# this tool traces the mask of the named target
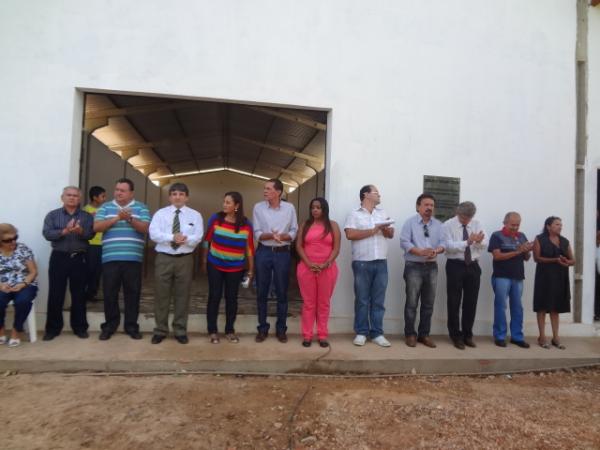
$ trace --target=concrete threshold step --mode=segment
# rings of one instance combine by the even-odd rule
[[[455,349],[446,337],[434,337],[439,347],[432,349],[419,345],[414,348],[407,347],[399,336],[391,336],[392,348],[382,348],[369,341],[364,347],[353,346],[351,335],[335,335],[330,338],[331,349],[320,348],[316,342],[309,348],[302,348],[300,335],[289,335],[289,343],[283,344],[271,336],[262,344],[254,343],[254,335],[242,335],[240,344],[229,343],[223,337],[220,344],[210,344],[205,335],[190,335],[190,344],[181,345],[171,337],[156,346],[150,343],[150,334],[145,334],[143,340],[136,341],[119,332],[107,341],[98,341],[98,333],[92,333],[89,339],[82,340],[69,333],[65,333],[49,342],[39,341],[33,345],[27,342],[16,348],[0,347],[0,372],[13,371],[32,373],[55,372],[70,373],[79,372],[118,373],[190,373],[197,372],[243,374],[288,374],[309,375],[313,374],[336,375],[352,374],[369,375],[414,374],[426,375],[512,373],[600,365],[600,338],[562,338],[567,350],[547,349],[534,345],[527,350],[509,344],[507,348],[497,348],[489,338],[476,338],[477,348],[463,350]],[[532,344],[535,338],[528,338]]]

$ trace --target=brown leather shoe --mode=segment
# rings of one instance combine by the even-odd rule
[[[472,338],[465,338],[464,340],[464,344],[469,347],[474,348],[476,347],[476,345],[473,340]]]
[[[280,333],[276,333],[276,336],[279,341],[279,342],[283,343],[287,343],[288,339],[286,333],[284,332],[278,332]]]
[[[257,343],[261,343],[267,339],[268,335],[268,333],[259,331],[256,336],[255,339],[255,340]]]
[[[436,345],[432,339],[428,336],[422,336],[424,337],[419,337],[417,340],[417,342],[421,343],[426,346],[430,348],[436,348]]]
[[[414,335],[410,335],[405,337],[405,342],[407,346],[412,347],[416,347],[417,338]]]
[[[452,339],[453,345],[458,349],[463,350],[465,349],[465,345],[462,339],[458,338],[454,339]]]

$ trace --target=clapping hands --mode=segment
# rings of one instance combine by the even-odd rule
[[[561,265],[565,267],[569,267],[571,265],[571,261],[569,259],[562,255],[560,255],[557,262]]]
[[[119,210],[118,217],[121,220],[130,221],[132,217],[132,214],[130,209],[128,208],[123,208]]]
[[[529,242],[526,242],[518,246],[517,251],[520,253],[527,253],[531,251],[533,247],[533,243]]]
[[[67,224],[65,228],[62,231],[62,235],[72,234],[73,233],[78,234],[82,234],[83,232],[83,228],[82,228],[79,220],[71,219]]]
[[[474,243],[480,243],[484,240],[485,235],[483,231],[480,231],[476,233],[471,233],[467,241],[468,245],[470,245]]]
[[[187,236],[181,233],[176,233],[175,235],[174,233],[173,241],[174,243],[180,245],[184,244],[187,240]]]

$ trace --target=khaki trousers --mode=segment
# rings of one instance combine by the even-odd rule
[[[187,326],[193,267],[193,254],[182,256],[171,256],[157,252],[155,263],[155,298],[154,309],[156,326],[153,334],[165,336],[169,333],[168,321],[170,301],[172,296],[174,307],[174,316],[172,324],[173,333],[177,336],[187,335]]]

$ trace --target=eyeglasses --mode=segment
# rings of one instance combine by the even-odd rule
[[[0,240],[0,242],[8,244],[9,243],[16,242],[20,236],[16,235],[15,236],[11,238],[5,239]]]
[[[429,232],[428,225],[426,224],[423,225],[424,236],[427,238],[429,238],[430,237]]]

